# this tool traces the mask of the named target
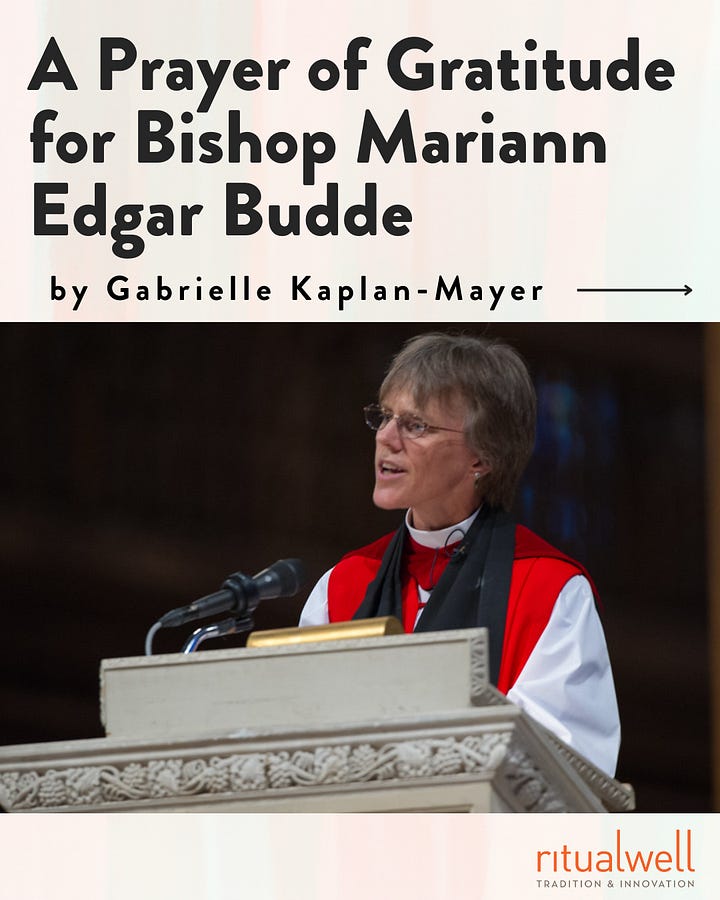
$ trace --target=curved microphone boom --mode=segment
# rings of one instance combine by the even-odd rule
[[[236,619],[248,619],[262,600],[290,597],[299,591],[306,579],[305,565],[298,559],[282,559],[251,577],[239,572],[230,575],[223,584],[221,590],[201,598],[186,606],[174,609],[162,616],[149,631],[146,640],[146,655],[151,655],[153,635],[161,628],[174,627],[227,611]]]

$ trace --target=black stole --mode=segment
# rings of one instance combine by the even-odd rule
[[[463,628],[484,627],[488,629],[490,680],[494,686],[498,683],[515,543],[515,523],[504,511],[484,505],[459,545],[434,589],[417,624],[416,632],[438,631]],[[393,537],[384,554],[376,578],[369,584],[364,598],[353,619],[363,619],[393,615],[402,621],[401,571],[407,529],[404,522]]]

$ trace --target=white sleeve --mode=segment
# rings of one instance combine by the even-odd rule
[[[322,576],[313,589],[308,598],[302,610],[299,622],[299,627],[322,625],[329,623],[328,601],[328,584],[332,568]]]
[[[586,578],[578,575],[570,579],[558,596],[548,623],[515,683],[506,696],[535,719],[608,774],[614,775],[620,741],[620,723],[612,673],[604,635],[590,586]]]

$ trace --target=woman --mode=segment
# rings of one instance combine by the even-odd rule
[[[376,432],[374,504],[384,509],[407,509],[400,530],[345,556],[314,588],[301,615],[301,626],[387,615],[400,617],[407,632],[470,627],[488,627],[491,680],[506,696],[609,774],[615,771],[621,731],[609,658],[590,579],[583,567],[522,526],[515,526],[506,511],[534,446],[536,395],[524,362],[510,346],[470,336],[427,334],[411,339],[395,358],[379,391],[379,404],[365,408],[366,424]]]

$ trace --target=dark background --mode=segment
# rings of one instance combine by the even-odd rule
[[[407,337],[438,325],[7,325],[0,326],[0,592],[4,622],[0,660],[0,745],[99,736],[98,669],[101,658],[142,655],[145,631],[164,612],[216,589],[230,572],[254,573],[279,558],[301,556],[310,571],[308,587],[293,600],[268,602],[257,611],[257,628],[293,625],[313,582],[344,553],[394,528],[401,514],[376,511],[371,502],[373,437],[363,425],[361,407],[372,400],[390,359]],[[634,784],[640,811],[703,811],[711,809],[706,577],[702,325],[624,325],[595,323],[587,325],[452,326],[456,329],[505,338],[525,355],[535,379],[540,402],[537,449],[518,496],[516,512],[523,522],[588,566],[599,588],[623,721],[623,743],[617,777]],[[178,651],[191,627],[159,633],[156,650]],[[203,647],[236,646],[243,641],[235,636]]]

